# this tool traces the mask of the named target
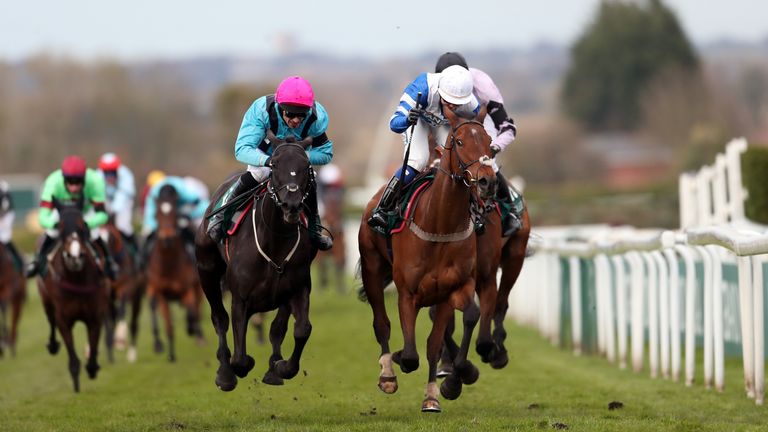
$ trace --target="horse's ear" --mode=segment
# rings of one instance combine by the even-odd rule
[[[308,137],[298,142],[298,144],[302,146],[305,150],[309,149],[313,141],[313,139],[312,137]]]
[[[272,129],[267,129],[266,136],[266,140],[270,142],[273,147],[273,148],[277,146],[283,142],[277,138],[275,134],[270,130]]]
[[[487,105],[483,104],[482,104],[480,108],[479,113],[475,116],[475,120],[481,123],[483,123],[485,118],[487,114]]]

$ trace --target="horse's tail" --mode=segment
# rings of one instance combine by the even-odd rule
[[[367,296],[362,282],[362,278],[361,259],[359,258],[356,264],[354,278],[360,282],[356,289],[357,293],[358,300],[362,302],[368,302]],[[393,282],[392,272],[390,271],[384,275],[383,274],[382,286],[386,288],[389,284]]]

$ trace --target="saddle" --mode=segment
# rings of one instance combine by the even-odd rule
[[[232,205],[227,204],[227,208],[220,210],[225,212],[224,217],[225,228],[227,236],[230,237],[236,233],[245,219],[246,214],[252,209],[256,202],[265,198],[267,193],[267,181],[264,181],[251,191],[244,193],[245,199],[238,197],[231,201]],[[305,214],[301,214],[301,222],[306,228],[309,224]]]
[[[423,172],[401,190],[401,195],[397,199],[394,211],[386,214],[387,220],[386,230],[376,227],[371,228],[376,232],[387,237],[402,231],[417,205],[419,198],[423,192],[429,188],[434,180],[436,169],[432,168]],[[485,203],[473,194],[471,197],[470,212],[474,227],[478,235],[484,232],[485,219],[488,213],[496,211],[502,219],[511,213],[515,214],[519,217],[524,210],[525,204],[522,194],[513,187],[509,186],[512,202],[508,202],[493,200]]]

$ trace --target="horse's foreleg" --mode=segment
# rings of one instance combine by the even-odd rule
[[[243,378],[247,375],[254,366],[255,362],[253,358],[247,354],[246,347],[246,338],[248,319],[245,303],[237,296],[233,296],[231,311],[232,317],[232,323],[234,350],[231,362],[232,369],[238,377]]]
[[[196,284],[194,284],[186,293],[183,299],[183,303],[186,310],[187,332],[188,336],[194,336],[199,344],[203,344],[204,340],[200,323],[200,293]]]
[[[293,316],[295,320],[294,327],[294,347],[291,355],[288,361],[281,360],[275,363],[275,371],[282,379],[290,379],[296,376],[300,367],[300,359],[304,348],[310,336],[312,328],[309,318],[310,288],[307,286],[292,298],[290,302]]]
[[[269,367],[262,380],[265,384],[274,385],[283,385],[283,378],[278,375],[275,369],[275,364],[282,360],[281,347],[287,332],[288,320],[290,316],[290,305],[284,304],[278,308],[277,313],[270,326],[269,337],[272,349],[272,353],[269,359]]]
[[[209,260],[199,257],[197,262],[199,275],[202,288],[211,309],[211,321],[217,335],[218,341],[216,356],[219,362],[219,367],[217,371],[215,382],[218,388],[224,391],[231,391],[237,386],[237,379],[230,364],[231,352],[228,346],[227,339],[227,335],[229,328],[229,316],[223,304],[221,285],[221,277],[223,270],[217,266],[209,264]]]
[[[176,362],[175,347],[175,338],[173,324],[173,319],[168,301],[164,297],[160,296],[158,298],[158,305],[163,316],[169,352],[168,358],[170,362]]]
[[[399,364],[401,369],[405,373],[409,373],[418,369],[419,365],[419,357],[415,341],[415,325],[418,313],[412,296],[403,292],[399,292],[398,303],[401,327],[403,333],[404,349],[396,352],[392,355],[392,360]],[[440,346],[442,346],[442,339],[444,333],[441,336],[441,342]]]
[[[472,335],[475,327],[480,317],[480,309],[471,297],[467,302],[462,312],[463,320],[463,333],[461,345],[454,359],[454,374],[445,379],[448,380],[460,379],[462,384],[472,384],[477,381],[479,374],[478,370],[468,359],[468,353],[470,348]],[[459,396],[456,394],[452,399]]]
[[[57,327],[55,313],[55,308],[51,300],[47,296],[43,298],[44,310],[48,321],[50,330],[49,335],[49,341],[47,345],[48,352],[52,355],[57,354],[60,348],[60,345],[56,338],[56,331]]]
[[[72,328],[73,323],[69,322],[62,322],[62,320],[58,320],[58,328],[61,333],[62,339],[68,352],[69,362],[69,370],[73,383],[75,392],[80,392],[80,387],[79,377],[80,371],[80,361],[77,356],[73,341]]]
[[[152,330],[154,342],[153,346],[154,352],[158,354],[164,352],[164,345],[160,337],[159,322],[158,324],[157,309],[158,303],[157,294],[152,294],[149,299]],[[150,290],[150,292],[154,292],[154,290]]]
[[[447,325],[449,320],[453,315],[453,308],[448,301],[438,304],[434,316],[433,326],[427,341],[428,381],[426,386],[425,397],[422,403],[422,412],[441,412],[440,404],[438,398],[438,387],[436,383],[437,375],[437,364],[441,353]]]
[[[454,369],[453,360],[456,356],[459,350],[458,344],[454,341],[453,336],[455,329],[455,317],[452,315],[449,319],[447,324],[444,341],[444,345],[441,351],[441,356],[437,371],[437,377],[440,378],[447,376],[453,373]],[[430,319],[434,322],[437,306],[434,305],[429,308],[429,313]]]
[[[134,363],[137,358],[137,340],[139,319],[139,315],[141,310],[142,304],[143,287],[138,282],[134,282],[132,290],[130,294],[131,298],[131,315],[129,323],[130,344],[127,355],[129,363]]]
[[[480,316],[478,335],[476,346],[476,350],[483,362],[487,363],[494,359],[499,354],[491,336],[491,321],[494,316],[494,311],[496,304],[497,289],[495,278],[488,278],[490,279],[479,281],[477,288],[480,306],[479,312]]]
[[[7,302],[0,302],[0,357],[3,357],[5,352],[6,348],[10,345],[9,340],[7,321]]]
[[[524,255],[525,245],[523,244],[520,251],[514,256],[503,257],[501,266],[502,272],[498,292],[496,296],[495,307],[493,315],[494,330],[492,335],[497,354],[491,359],[490,364],[494,369],[499,369],[505,367],[508,362],[508,356],[506,348],[504,344],[507,335],[504,324],[509,303],[509,295],[521,271],[524,259]]]
[[[100,320],[95,319],[91,322],[87,323],[88,338],[90,347],[89,354],[85,368],[90,379],[95,379],[100,368],[98,361],[98,355],[99,341],[101,326]]]

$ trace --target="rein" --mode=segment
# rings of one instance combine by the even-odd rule
[[[289,261],[297,250],[301,238],[299,225],[297,223],[297,229],[296,242],[291,250],[280,265],[274,262],[263,250],[259,242],[256,223],[256,210],[254,205],[252,212],[252,221],[255,243],[260,254],[270,265],[272,265],[279,274],[283,274],[284,267]]]

